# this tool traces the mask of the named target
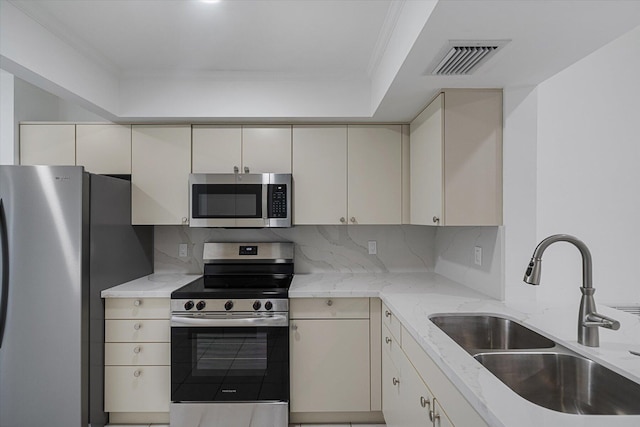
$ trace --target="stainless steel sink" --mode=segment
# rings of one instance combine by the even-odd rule
[[[439,315],[430,317],[430,320],[470,354],[475,354],[483,350],[533,349],[552,348],[556,343],[514,321],[500,317],[488,315]]]
[[[616,373],[589,359],[570,354],[537,352],[527,353],[483,353],[474,356],[481,364],[519,395],[531,402],[549,409],[566,413],[596,415],[640,415],[640,385]]]

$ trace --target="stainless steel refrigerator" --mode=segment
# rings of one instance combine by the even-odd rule
[[[0,166],[0,275],[2,286],[0,294],[0,427],[48,426],[57,427],[103,426],[107,420],[103,409],[104,353],[104,304],[100,297],[100,290],[152,273],[153,260],[153,227],[131,227],[130,181],[86,173],[81,166]]]

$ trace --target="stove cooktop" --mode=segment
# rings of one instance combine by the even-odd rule
[[[272,278],[260,280],[254,277],[215,278],[209,278],[205,276],[194,281],[178,289],[171,294],[171,299],[249,299],[272,298],[288,298],[288,291],[292,277],[280,278]]]

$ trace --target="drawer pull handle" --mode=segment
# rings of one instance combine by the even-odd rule
[[[143,303],[142,302],[141,300],[134,300],[133,304],[135,304],[133,305],[137,307],[139,306]]]
[[[140,353],[141,349],[141,347],[140,346],[136,346],[133,350],[134,353],[136,354]]]
[[[392,381],[394,386],[398,385],[400,383],[399,379],[398,379],[394,377],[393,376],[393,380]]]
[[[391,312],[389,310],[385,310],[385,317],[391,317]]]
[[[422,395],[420,398],[420,403],[423,409],[424,408],[429,408],[430,410],[430,403],[431,405],[430,399],[425,399]]]
[[[390,344],[392,341],[393,340],[389,337],[385,337],[385,343]]]
[[[333,302],[330,298],[329,301],[328,299],[326,303],[327,305],[328,306],[332,306],[333,304]]]
[[[140,376],[142,372],[139,370],[135,370],[133,374],[133,376],[137,378],[140,377]]]
[[[135,323],[134,325],[134,329],[137,330],[138,330],[142,327],[141,323]]]

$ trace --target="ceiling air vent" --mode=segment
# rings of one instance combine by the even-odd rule
[[[469,75],[480,65],[485,62],[508,42],[502,40],[500,41],[451,41],[449,49],[431,73],[435,75]]]

